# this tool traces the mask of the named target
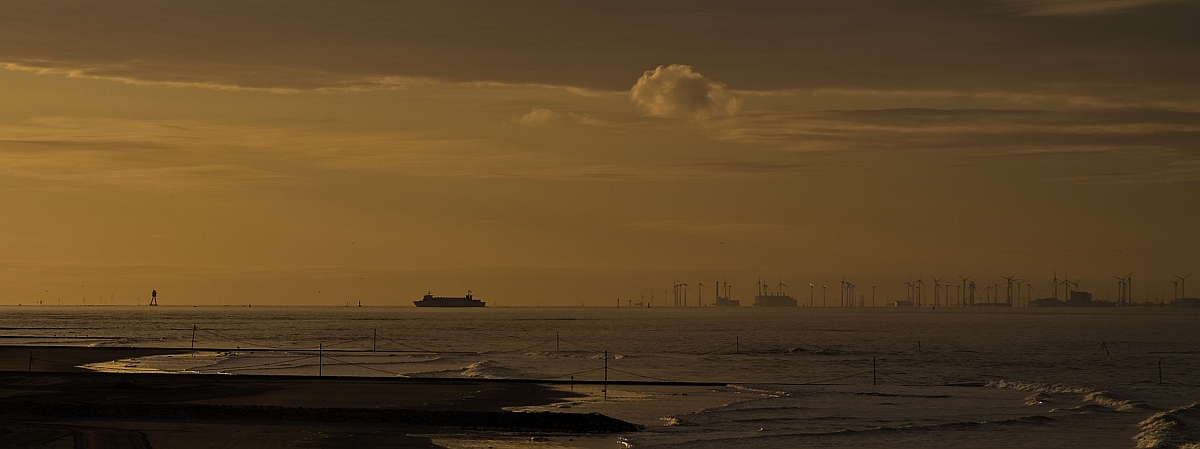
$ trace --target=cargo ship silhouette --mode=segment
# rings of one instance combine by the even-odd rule
[[[431,292],[427,293],[422,299],[414,302],[415,306],[420,307],[485,307],[485,302],[479,300],[473,299],[469,289],[466,297],[445,297],[433,296]]]

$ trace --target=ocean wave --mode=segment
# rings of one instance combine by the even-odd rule
[[[944,398],[951,398],[951,395],[939,394],[911,394],[891,393],[869,392],[856,392],[855,395],[869,396],[888,397],[917,398],[939,399]]]
[[[528,352],[524,354],[525,356],[536,357],[569,358],[582,359],[603,359],[605,354],[588,351],[583,351],[540,351]],[[625,358],[624,354],[610,354],[609,359],[618,360]]]
[[[1140,408],[1147,408],[1146,404],[1136,401],[1113,398],[1107,391],[1095,391],[1085,395],[1085,400],[1119,411],[1127,411]]]
[[[1045,404],[1045,403],[1050,402],[1051,396],[1042,392],[1038,392],[1025,398],[1024,403],[1025,405],[1030,406]]]
[[[499,366],[496,362],[489,360],[476,362],[461,370],[461,376],[466,377],[493,379],[519,379],[532,378],[525,373],[512,369]]]
[[[1188,406],[1157,413],[1139,423],[1139,427],[1143,430],[1134,437],[1138,449],[1193,449],[1200,448],[1200,404],[1194,403]]]
[[[770,385],[748,384],[731,384],[730,387],[736,390],[763,394],[773,396],[790,396],[790,392],[773,389],[772,390]]]
[[[970,429],[998,427],[1045,426],[1057,421],[1053,418],[1041,415],[1030,415],[1019,417],[987,421],[962,421],[924,425],[884,426],[862,429],[844,429],[826,432],[803,432],[775,433],[744,437],[694,440],[669,445],[672,447],[784,447],[784,443],[796,444],[796,440],[807,439],[853,437],[876,434],[880,435],[893,434],[939,432],[951,432]],[[774,440],[778,443],[765,443]]]
[[[1069,386],[1058,384],[1048,384],[1033,382],[1014,382],[1002,380],[989,382],[987,386],[997,388],[1035,392],[1033,396],[1026,398],[1025,405],[1036,405],[1047,401],[1054,394],[1076,394],[1083,395],[1082,401],[1094,403],[1112,410],[1124,412],[1136,409],[1145,409],[1149,407],[1143,402],[1116,398],[1106,391],[1077,386]]]
[[[1051,394],[1062,393],[1087,394],[1095,390],[1086,387],[1072,386],[1057,384],[1048,384],[1036,382],[1016,381],[997,380],[987,383],[985,386],[989,387],[1022,391],[1029,391],[1037,393]]]

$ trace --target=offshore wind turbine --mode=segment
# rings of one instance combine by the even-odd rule
[[[1127,296],[1129,305],[1131,308],[1133,303],[1132,294],[1132,271],[1127,276],[1126,282]]]
[[[935,289],[934,292],[934,301],[933,306],[936,307],[940,304],[940,279],[933,277],[934,285]]]
[[[1125,286],[1125,280],[1124,277],[1114,276],[1118,281],[1118,291],[1117,306],[1119,307],[1123,304],[1124,300]]]
[[[960,288],[959,295],[959,307],[965,307],[966,305],[964,301],[963,293],[967,290],[967,284],[971,277],[970,275],[966,277],[959,275],[962,280],[962,284]]]
[[[1179,279],[1180,285],[1180,298],[1186,298],[1186,279],[1192,275],[1192,273],[1183,276],[1173,275]]]
[[[1059,282],[1057,278],[1057,272],[1058,271],[1054,270],[1054,274],[1052,282],[1052,287],[1054,288],[1053,295],[1054,300],[1058,300],[1058,292],[1057,294]]]
[[[1011,307],[1013,298],[1012,293],[1012,286],[1016,275],[1015,273],[1012,275],[1002,276],[1002,278],[1006,279],[1007,283],[1006,290],[1006,301]]]
[[[916,287],[916,293],[918,302],[917,305],[918,307],[922,306],[923,301],[922,294],[922,288],[924,285],[923,279],[918,279],[914,284]]]

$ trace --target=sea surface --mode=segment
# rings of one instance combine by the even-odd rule
[[[401,307],[23,307],[0,307],[0,343],[11,345],[55,345],[196,348],[196,355],[157,356],[95,365],[97,370],[348,376],[461,377],[598,381],[646,381],[640,385],[558,384],[585,396],[561,404],[527,409],[601,413],[646,425],[644,432],[602,437],[484,433],[435,436],[438,443],[452,448],[517,447],[755,448],[980,447],[1200,448],[1200,311],[1168,309],[888,308],[513,308],[437,309]],[[713,385],[674,385],[655,382],[699,382]],[[36,363],[57,363],[36,357]]]

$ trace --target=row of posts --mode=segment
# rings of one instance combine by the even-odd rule
[[[608,372],[608,351],[604,350],[604,395],[606,400],[607,394]],[[319,363],[318,366],[318,377],[323,376],[323,343],[319,343],[318,354]],[[872,385],[877,385],[877,361],[875,357],[872,358]],[[1162,368],[1162,361],[1157,361],[1158,375],[1158,384],[1163,385]],[[377,329],[373,329],[372,342],[372,353],[376,353],[377,343]],[[190,349],[195,350],[195,337],[197,326],[193,325],[191,340]],[[560,351],[560,333],[556,331],[555,346],[556,353]],[[740,354],[740,336],[735,336],[735,354]],[[30,351],[28,371],[32,371],[33,361],[32,353]],[[1105,351],[1106,355],[1110,355],[1106,343],[1102,342],[1102,347]],[[918,341],[917,351],[921,353],[921,342]]]

